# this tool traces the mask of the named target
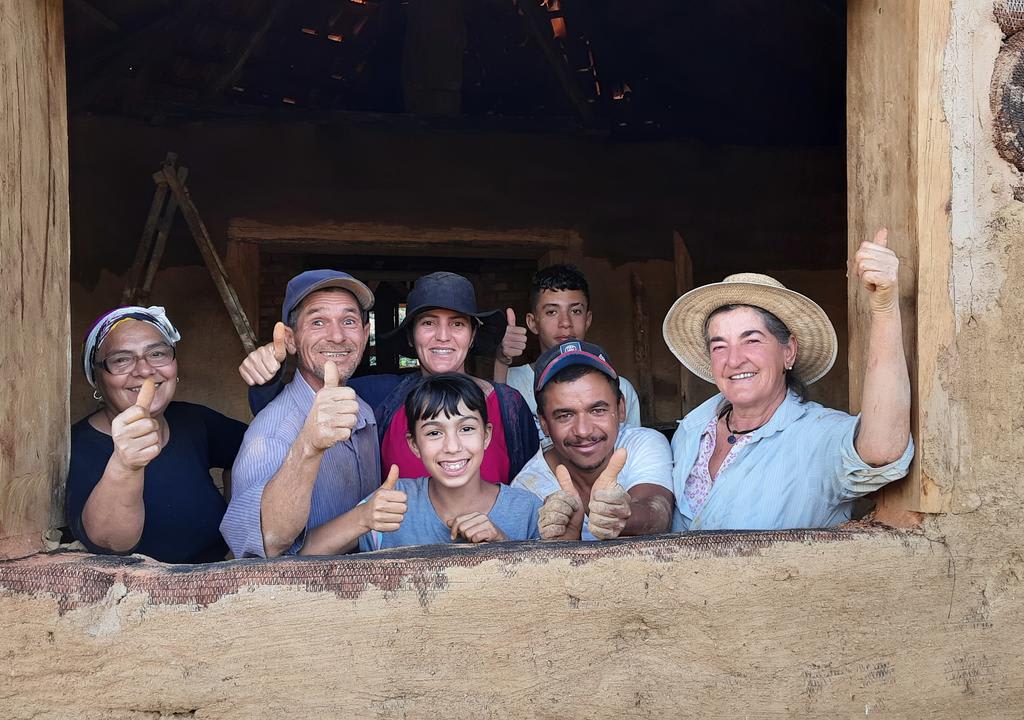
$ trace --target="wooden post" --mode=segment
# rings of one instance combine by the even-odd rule
[[[230,239],[227,243],[224,266],[238,297],[241,306],[249,319],[257,338],[260,338],[260,311],[259,298],[260,252],[259,246],[254,243]]]
[[[916,441],[929,433],[947,437],[948,413],[938,412],[927,414],[937,359],[955,332],[940,304],[948,294],[950,241],[948,205],[952,186],[948,130],[941,103],[943,49],[949,34],[951,0],[852,0],[848,5],[847,143],[849,256],[882,225],[889,228],[889,245],[900,258],[901,311],[912,386],[912,431]],[[924,470],[931,463],[943,464],[929,457],[930,447],[919,442],[909,477],[884,489],[878,504],[882,514],[904,511],[939,512],[949,509],[951,488],[940,488]],[[851,411],[860,409],[869,323],[868,302],[856,277],[849,277],[849,374]]]
[[[418,2],[406,4],[406,29],[402,67],[402,78],[406,113],[444,116],[456,116],[460,114],[464,53],[466,45],[466,33],[463,0],[432,0],[428,3]]]
[[[647,308],[646,290],[638,273],[634,271],[630,273],[633,316],[633,350],[638,393],[641,411],[642,422],[649,422],[653,414],[653,383],[650,344],[649,315]]]
[[[0,338],[0,367],[4,383],[0,395],[0,559],[32,553],[43,546],[43,533],[59,523],[69,448],[68,424],[70,363],[68,166],[63,13],[62,0],[5,0],[0,15],[0,166]]]
[[[694,288],[692,260],[684,240],[678,231],[673,231],[675,278],[675,290],[677,298]],[[684,416],[697,405],[695,387],[695,383],[700,381],[684,366],[680,362],[679,366],[680,376],[679,386],[680,398],[680,417]]]
[[[166,167],[156,176],[162,175],[179,205],[183,216],[190,230],[235,328],[246,353],[252,352],[256,346],[255,334],[235,291],[229,281],[227,273],[214,247],[208,231],[186,188],[179,183],[177,175],[173,169]]]

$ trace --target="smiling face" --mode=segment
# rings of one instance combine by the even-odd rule
[[[588,307],[586,295],[581,290],[544,290],[538,296],[535,311],[526,315],[527,328],[537,335],[542,352],[573,338],[583,340],[592,320],[592,314]]]
[[[472,317],[449,310],[437,308],[425,310],[413,320],[412,340],[424,375],[448,372],[464,373],[465,369],[465,361],[476,333]]]
[[[304,299],[298,310],[292,327],[286,338],[289,352],[297,354],[299,361],[299,370],[306,381],[316,391],[323,387],[324,365],[329,360],[334,362],[338,369],[341,383],[345,384],[352,375],[359,364],[369,336],[369,324],[363,324],[361,309],[354,295],[345,290],[331,288],[312,293]]]
[[[432,482],[436,481],[448,489],[462,487],[479,478],[480,469],[484,456],[484,452],[490,443],[492,426],[484,422],[479,412],[469,410],[464,402],[460,402],[454,415],[450,417],[443,412],[433,417],[416,421],[413,434],[407,437],[412,452],[421,459]]]
[[[625,417],[625,407],[622,398],[618,397],[607,376],[595,370],[568,382],[549,381],[543,388],[543,405],[539,417],[542,428],[552,441],[553,450],[559,461],[570,468],[591,475],[603,469],[614,450],[621,419]]]
[[[755,408],[781,401],[786,392],[785,368],[793,365],[797,352],[797,339],[791,335],[788,345],[784,345],[770,332],[761,314],[751,307],[738,307],[713,316],[708,326],[708,346],[714,380],[720,391],[736,408]]]
[[[169,354],[173,355],[173,350],[161,333],[150,323],[132,319],[121,321],[107,336],[96,353],[97,363],[95,374],[97,386],[109,410],[116,415],[135,404],[140,389],[144,380],[150,378],[156,383],[156,393],[150,408],[151,417],[158,417],[173,398],[177,380],[177,361],[172,359],[168,364],[156,367],[150,365],[146,357],[158,358]],[[131,368],[127,374],[119,375],[108,372],[103,366],[104,360],[112,369],[120,365]]]

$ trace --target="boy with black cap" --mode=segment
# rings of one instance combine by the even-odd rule
[[[515,478],[512,486],[529,490],[545,501],[539,517],[541,536],[546,539],[575,540],[612,539],[621,535],[645,535],[668,531],[674,502],[672,491],[672,458],[669,444],[662,434],[651,429],[621,425],[625,410],[618,375],[600,346],[572,339],[546,350],[533,366],[536,378],[534,386],[540,425],[553,444],[539,451]]]

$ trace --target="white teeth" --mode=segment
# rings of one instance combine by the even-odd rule
[[[462,460],[460,461],[441,461],[439,463],[443,469],[449,472],[457,472],[463,469],[468,464],[468,460]]]
[[[749,378],[753,377],[756,373],[750,372],[745,373],[741,373],[736,375],[730,376],[730,380],[740,380]]]

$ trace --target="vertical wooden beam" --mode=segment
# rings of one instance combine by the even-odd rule
[[[673,236],[675,280],[675,290],[677,298],[694,288],[692,259],[684,240],[678,231],[674,231]],[[679,389],[681,418],[697,405],[696,399],[697,395],[694,387],[696,382],[704,382],[695,376],[680,363],[679,367],[680,375]]]
[[[638,273],[634,270],[630,275],[630,281],[633,316],[633,350],[637,384],[636,387],[639,398],[642,422],[649,422],[653,414],[653,382],[650,343],[650,326],[645,287]]]
[[[68,149],[62,0],[5,0],[0,11],[0,189],[0,338],[0,373],[4,379],[0,397],[0,559],[34,552],[42,547],[44,532],[59,521],[69,449],[68,429],[70,370]]]
[[[403,52],[402,75],[405,109],[407,113],[443,116],[455,116],[461,114],[461,97],[466,33],[463,0],[431,0],[431,2],[415,2],[406,4],[406,31]]]
[[[881,225],[890,228],[889,243],[901,259],[901,311],[913,393],[912,430],[916,441],[927,434],[923,425],[935,364],[943,345],[951,339],[951,329],[937,327],[928,308],[948,294],[948,261],[950,242],[948,201],[952,182],[949,155],[949,136],[941,105],[942,52],[949,34],[950,0],[852,0],[848,5],[847,143],[849,255]],[[941,512],[949,508],[949,492],[937,486],[922,469],[928,465],[928,446],[919,442],[915,461],[908,478],[885,489],[878,503],[881,511]],[[854,413],[860,409],[869,322],[868,302],[855,276],[848,280],[850,404]],[[940,431],[949,418],[936,414],[927,418],[928,432]]]
[[[227,274],[235,290],[242,308],[249,319],[257,338],[260,338],[260,310],[259,299],[260,253],[259,244],[230,239],[227,243],[224,265]]]

